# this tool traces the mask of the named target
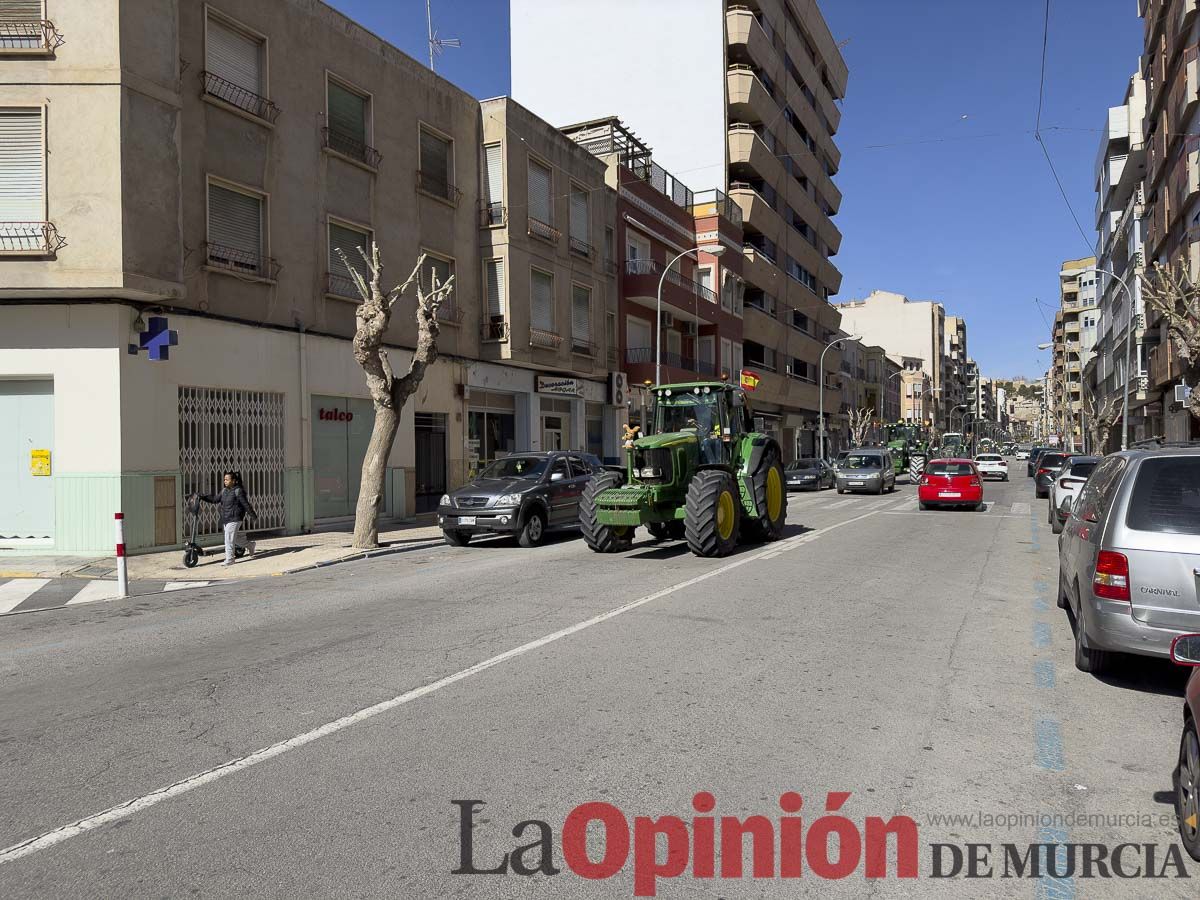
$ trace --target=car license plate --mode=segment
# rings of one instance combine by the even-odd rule
[[[476,523],[476,516],[463,516],[458,518],[458,524],[461,526],[474,526]]]
[[[861,481],[848,481],[849,486],[864,486],[865,482]]]
[[[961,492],[944,492],[939,492],[939,496],[943,498],[961,498]]]

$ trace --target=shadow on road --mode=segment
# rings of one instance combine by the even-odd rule
[[[1113,661],[1113,671],[1097,678],[1102,682],[1112,686],[1146,693],[1183,698],[1190,671],[1169,661],[1155,658],[1128,655]]]

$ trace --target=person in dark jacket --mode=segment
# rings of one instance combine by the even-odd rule
[[[243,547],[249,555],[254,553],[255,543],[247,541],[244,532],[244,521],[246,517],[256,515],[243,488],[239,472],[224,472],[223,481],[223,488],[219,494],[199,495],[200,500],[218,505],[219,509],[220,524],[224,532],[225,550],[225,566],[233,565],[235,557],[235,546]]]

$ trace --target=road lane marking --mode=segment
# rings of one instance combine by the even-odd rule
[[[261,763],[419,699],[513,659],[556,642],[657,600],[757,561],[768,559],[812,541],[833,530],[875,515],[880,511],[872,511],[775,543],[768,549],[743,556],[714,569],[516,647],[425,685],[364,708],[291,738],[276,743],[89,816],[0,850],[0,865],[10,863],[114,822],[131,817],[162,802]]]
[[[6,613],[14,609],[43,587],[50,583],[51,579],[37,578],[19,578],[0,585],[0,614]]]
[[[88,583],[69,600],[66,605],[72,605],[113,599],[117,597],[118,591],[117,582],[97,580]]]
[[[851,498],[834,502],[822,508],[830,510],[840,508],[859,502],[852,498]]]
[[[1012,502],[1011,511],[1014,515],[1026,515],[1030,514],[1031,510],[1029,502],[1019,501],[1017,502]]]
[[[164,592],[167,592],[209,585],[209,581],[188,581],[184,582],[167,582],[163,588]]]

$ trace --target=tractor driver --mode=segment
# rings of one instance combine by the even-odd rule
[[[700,438],[700,450],[701,462],[707,464],[719,464],[722,460],[722,450],[721,446],[722,430],[720,418],[712,404],[702,403],[697,408],[697,433]]]

